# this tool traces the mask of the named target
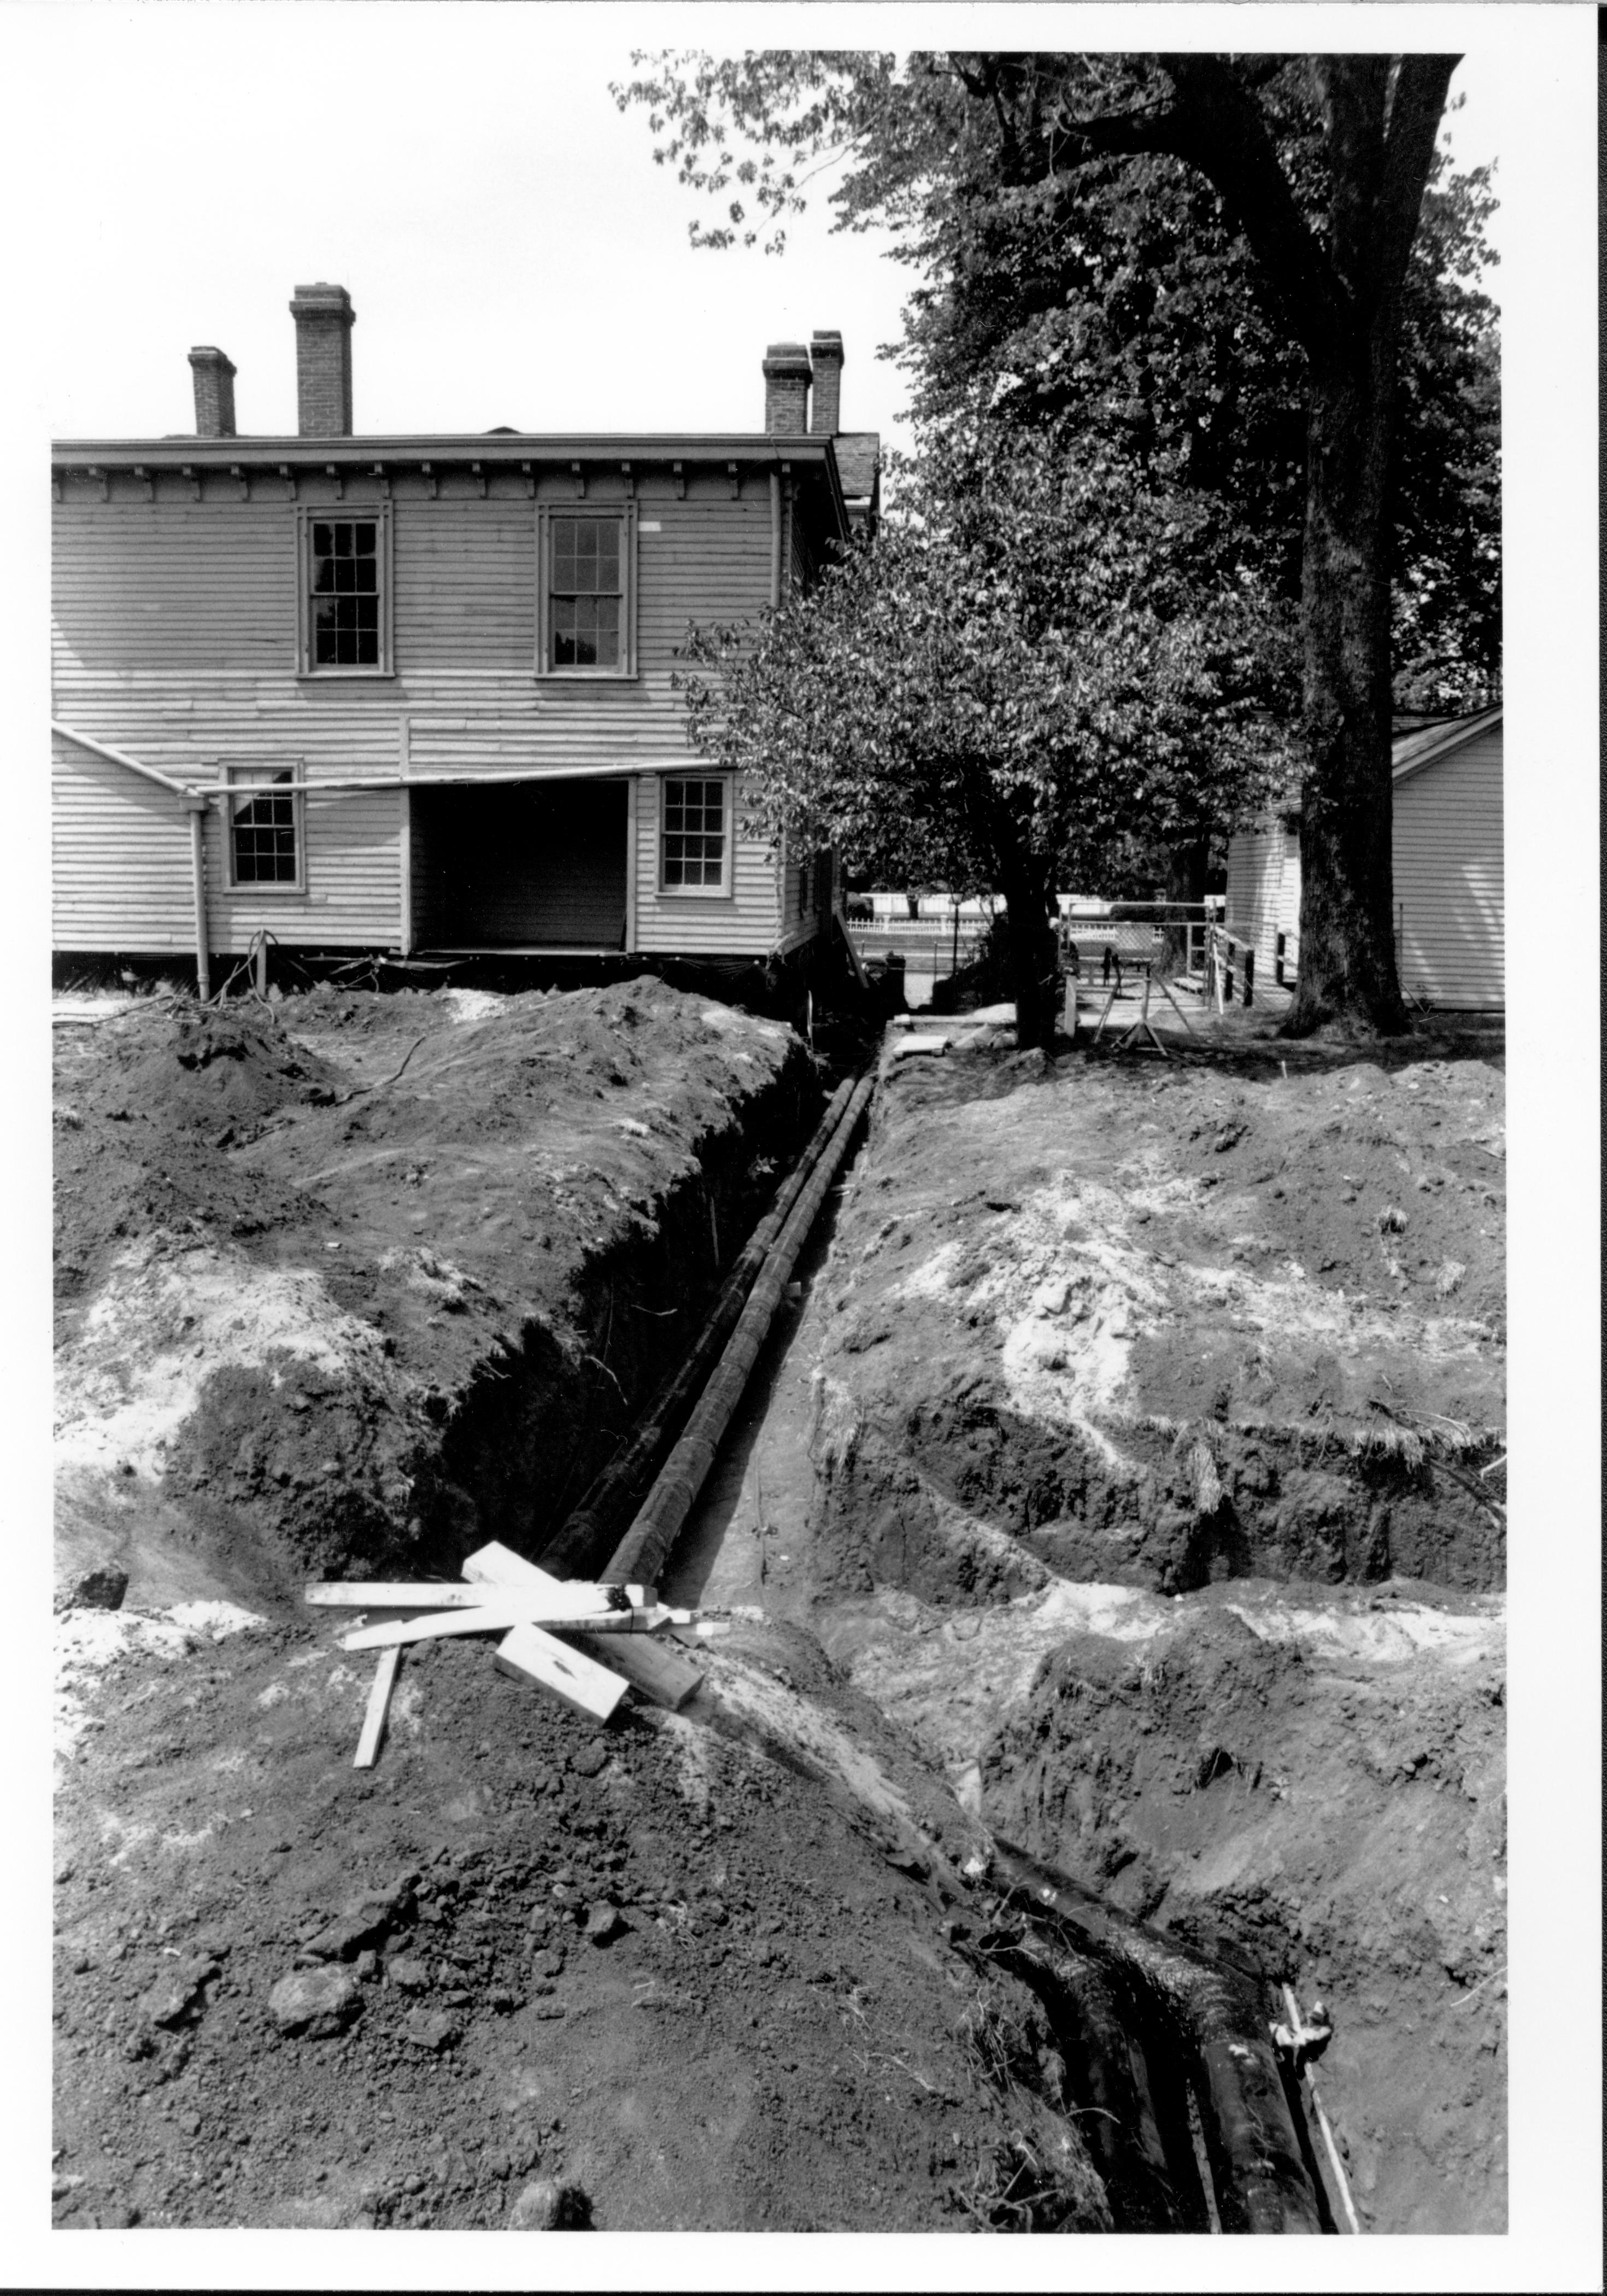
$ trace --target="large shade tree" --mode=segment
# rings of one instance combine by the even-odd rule
[[[1123,861],[1136,832],[1181,841],[1251,813],[1288,768],[1277,730],[1293,678],[1292,638],[1251,573],[1221,562],[1211,508],[1153,467],[1144,475],[1103,449],[1068,457],[1051,435],[1007,440],[985,426],[947,439],[906,476],[899,515],[830,570],[817,588],[761,621],[695,632],[683,672],[693,741],[706,758],[739,775],[750,829],[837,846],[873,872],[1003,893],[1020,1043],[1046,1046],[1054,1031],[1054,939],[1047,921],[1062,870],[1092,882]]]
[[[845,165],[835,197],[849,226],[881,218],[936,269],[943,314],[926,305],[926,376],[941,397],[940,336],[957,372],[972,352],[1004,347],[990,271],[1001,245],[1040,247],[1039,272],[1083,264],[1100,291],[1045,328],[1051,391],[1077,406],[1078,359],[1087,353],[1103,412],[1170,447],[1163,415],[1177,409],[1191,344],[1215,338],[1216,371],[1185,417],[1201,455],[1196,477],[1255,468],[1266,500],[1243,496],[1248,529],[1282,547],[1301,611],[1303,779],[1301,970],[1293,1027],[1335,1018],[1391,1029],[1404,1020],[1393,953],[1390,853],[1391,583],[1403,473],[1414,467],[1423,510],[1410,609],[1421,652],[1461,674],[1489,636],[1470,647],[1454,604],[1471,565],[1492,588],[1493,488],[1487,457],[1472,491],[1485,497],[1448,546],[1431,498],[1463,438],[1429,444],[1409,465],[1398,453],[1401,357],[1443,340],[1446,306],[1413,267],[1454,56],[1095,56],[984,53],[894,57],[846,53],[664,58],[619,95],[651,106],[660,155],[696,190],[734,193],[720,223],[696,234],[713,245],[779,228],[816,168],[835,154]],[[1136,386],[1112,410],[1111,347],[1099,327],[1111,320]],[[1464,281],[1460,353],[1480,367],[1479,321]],[[1466,246],[1467,194],[1437,226]],[[1270,453],[1255,451],[1255,424],[1276,430],[1281,397],[1285,429]],[[1484,363],[1485,441],[1493,437],[1493,389]],[[1181,346],[1171,376],[1147,347]],[[1298,489],[1298,523],[1271,498]],[[1302,451],[1291,453],[1286,414],[1293,404]]]

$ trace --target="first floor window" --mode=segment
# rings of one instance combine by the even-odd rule
[[[254,771],[230,776],[242,785],[229,798],[230,880],[234,885],[298,887],[301,881],[299,799],[292,769]]]
[[[721,891],[726,889],[729,836],[727,822],[727,783],[720,778],[668,777],[665,782],[662,843],[662,885],[666,890]]]

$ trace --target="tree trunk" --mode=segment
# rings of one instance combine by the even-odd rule
[[[1381,329],[1356,355],[1312,375],[1303,566],[1303,704],[1308,764],[1302,791],[1300,936],[1298,991],[1284,1030],[1300,1036],[1333,1020],[1390,1034],[1407,1025],[1397,973],[1393,931],[1390,550],[1383,513],[1393,422],[1393,344],[1380,341]]]
[[[1012,986],[1016,1010],[1018,1049],[1052,1048],[1056,1028],[1055,986],[1057,947],[1054,932],[1047,922],[1045,884],[1029,866],[1012,873],[1004,886],[1006,936]]]
[[[1204,837],[1176,843],[1166,849],[1164,891],[1167,901],[1199,908],[1204,898],[1209,849],[1209,840]],[[1168,922],[1163,930],[1160,956],[1163,978],[1186,970],[1190,936],[1186,922]]]

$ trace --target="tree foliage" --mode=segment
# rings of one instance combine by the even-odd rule
[[[650,106],[659,157],[697,193],[729,199],[724,221],[693,234],[710,245],[780,234],[820,168],[840,168],[832,197],[846,226],[885,220],[931,277],[916,296],[907,350],[938,421],[976,415],[1028,435],[1045,409],[1070,422],[1078,436],[1217,494],[1238,559],[1286,596],[1299,589],[1302,653],[1302,904],[1300,986],[1291,1027],[1405,1025],[1390,929],[1391,636],[1414,698],[1463,699],[1494,676],[1494,336],[1473,281],[1486,184],[1446,183],[1434,149],[1455,58],[1419,54],[1078,56],[994,53],[893,57],[846,53],[670,59],[618,94]]]
[[[691,235],[701,246],[784,245],[786,221],[820,188],[846,230],[888,223],[915,275],[896,354],[909,373],[916,421],[939,425],[978,413],[1016,430],[1061,423],[1146,465],[1157,455],[1170,459],[1235,528],[1234,546],[1283,595],[1300,597],[1307,455],[1306,351],[1262,293],[1255,258],[1207,176],[1168,152],[1095,153],[1071,168],[1059,155],[1067,118],[1129,114],[1156,105],[1160,74],[1152,57],[1028,55],[1010,59],[816,51],[722,59],[675,53],[615,94],[648,108],[656,155],[701,201]],[[1443,149],[1435,155],[1402,292],[1399,409],[1390,496],[1394,701],[1399,709],[1448,711],[1487,704],[1500,695],[1499,365],[1496,313],[1479,280],[1489,266],[1490,170],[1455,171]],[[1301,215],[1319,230],[1331,186],[1321,105],[1308,59],[1241,59]]]
[[[693,634],[684,685],[693,740],[705,757],[739,775],[749,832],[835,846],[869,872],[1005,895],[1025,1042],[1043,1041],[1053,1022],[1044,995],[1045,903],[1059,882],[1095,882],[1128,860],[1136,824],[1147,838],[1184,840],[1251,814],[1290,769],[1278,728],[1288,722],[1296,678],[1291,616],[1265,596],[1253,572],[1222,565],[1212,508],[1155,466],[1145,475],[1103,448],[1067,455],[1044,434],[1009,439],[979,425],[907,474],[900,515],[828,571],[821,584],[761,622]]]

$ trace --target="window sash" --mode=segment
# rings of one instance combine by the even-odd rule
[[[633,677],[635,674],[635,505],[628,502],[595,510],[542,504],[538,510],[537,675],[604,678]]]
[[[265,890],[299,890],[303,882],[301,786],[294,769],[250,768],[230,772],[231,791],[227,800],[228,881],[231,887],[259,891]]]
[[[305,676],[388,676],[391,669],[391,568],[389,504],[333,511],[308,505],[299,513],[300,606],[300,673]]]
[[[663,787],[660,839],[660,889],[672,893],[723,893],[728,890],[730,865],[729,781],[724,777],[667,776]]]

